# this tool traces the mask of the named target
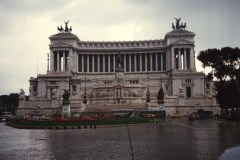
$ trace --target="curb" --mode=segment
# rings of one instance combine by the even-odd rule
[[[4,124],[7,126],[8,126],[19,129],[41,129],[56,130],[61,130],[76,129],[94,129],[98,127],[96,125],[82,126],[21,126],[13,124],[8,122],[9,123]]]

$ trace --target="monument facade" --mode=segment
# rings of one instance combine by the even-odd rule
[[[158,93],[160,89],[164,94],[164,100],[160,103],[163,104],[167,114],[172,114],[177,110],[186,115],[198,108],[203,108],[210,109],[217,112],[220,109],[216,103],[212,82],[206,79],[204,73],[197,71],[195,65],[195,40],[194,42],[195,33],[186,30],[186,23],[180,23],[181,17],[172,24],[172,31],[166,33],[164,39],[150,40],[124,41],[82,41],[77,36],[72,33],[72,27],[68,27],[69,21],[65,23],[65,28],[58,26],[58,33],[49,37],[50,41],[50,50],[47,61],[47,73],[38,75],[30,78],[29,101],[27,101],[23,98],[20,99],[18,114],[30,114],[36,108],[41,109],[42,114],[54,114],[62,109],[64,104],[63,99],[64,92],[67,90],[69,94],[69,108],[67,112],[68,115],[76,116],[85,111],[110,111],[113,109],[130,109],[140,110],[148,108],[155,108],[159,106]]]

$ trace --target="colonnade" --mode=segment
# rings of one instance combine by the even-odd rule
[[[50,70],[53,71],[57,72],[66,71],[68,70],[69,58],[69,52],[67,51],[55,51],[49,56],[51,56],[50,59],[51,61],[50,66]]]
[[[190,69],[191,67],[191,53],[190,55],[191,49],[189,48],[174,48],[173,51],[173,64],[174,62],[173,68],[179,70],[183,70]]]
[[[132,72],[153,71],[162,71],[166,70],[167,63],[166,57],[166,53],[164,52],[155,52],[151,53],[138,53],[120,54],[122,57],[122,61],[121,66],[124,70],[124,72]],[[78,54],[78,72],[115,72],[115,68],[117,67],[116,56],[119,54]]]
[[[121,57],[122,57],[121,66],[124,70],[125,73],[153,71],[165,71],[170,69],[185,70],[189,69],[194,68],[193,53],[192,48],[178,48],[174,47],[172,50],[172,56],[166,54],[166,52],[157,52],[135,53],[120,53]],[[71,58],[73,62],[69,62],[69,51],[62,50],[56,51],[56,50],[51,52],[50,57],[50,71],[55,72],[64,72],[69,70],[69,64],[71,64],[74,69],[74,71],[82,73],[84,72],[91,73],[110,73],[115,72],[115,68],[119,66],[117,66],[116,58],[119,53],[79,53],[74,54],[72,58]]]

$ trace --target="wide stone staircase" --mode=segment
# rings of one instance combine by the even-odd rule
[[[115,109],[128,109],[141,110],[146,109],[146,108],[145,104],[91,104],[87,106],[85,112],[94,112],[96,111],[107,112],[111,111]]]

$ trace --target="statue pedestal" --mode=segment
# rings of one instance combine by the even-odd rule
[[[163,110],[164,110],[164,104],[158,104],[158,109]]]
[[[56,96],[52,96],[51,100],[52,114],[52,115],[59,114],[60,114],[58,110],[60,110],[58,108],[58,104],[57,97]]]
[[[147,102],[147,110],[151,110],[152,109],[151,104],[151,102]]]
[[[53,108],[57,108],[58,104],[57,97],[55,96],[54,95],[51,99],[51,105]]]
[[[181,93],[180,92],[179,97],[184,97],[183,93]]]
[[[115,80],[116,84],[123,84],[124,82],[124,69],[120,67],[117,67],[115,70]]]
[[[62,113],[63,117],[71,117],[70,103],[63,103],[62,109]]]
[[[23,94],[20,94],[19,97],[18,102],[19,100],[19,105],[17,110],[16,113],[18,115],[24,115],[24,110],[26,98],[25,97]]]
[[[86,108],[87,105],[83,103],[81,105],[80,112],[84,112]]]
[[[25,101],[26,99],[24,95],[22,94],[20,94],[19,97],[19,108],[24,108],[25,106]]]
[[[158,102],[158,109],[163,110],[164,110],[164,100],[160,100],[156,101]]]

